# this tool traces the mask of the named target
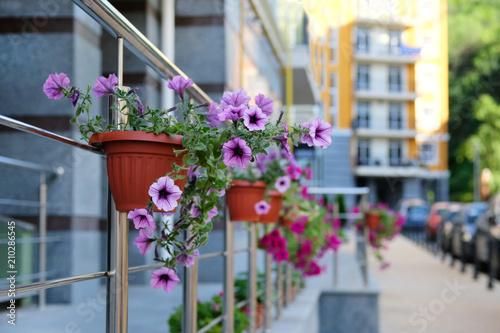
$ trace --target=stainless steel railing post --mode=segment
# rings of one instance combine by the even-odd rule
[[[265,332],[271,332],[272,320],[273,295],[272,280],[272,254],[266,252],[265,257],[265,306],[264,329]]]
[[[183,301],[182,324],[182,332],[187,333],[197,333],[197,277],[198,273],[197,269],[198,265],[198,260],[199,259],[195,258],[195,262],[193,266],[183,268],[184,275],[183,290]],[[185,237],[187,240],[190,236],[189,230],[185,232]]]
[[[362,268],[363,282],[365,287],[369,286],[368,285],[368,267],[367,246],[367,239],[368,235],[367,232],[366,223],[364,223],[364,226],[362,230],[363,236],[362,241],[361,248],[363,255],[362,264]],[[363,194],[361,197],[361,210],[362,212],[367,210],[368,208],[368,194]]]
[[[249,249],[248,272],[248,287],[249,305],[250,314],[249,318],[250,322],[249,333],[256,333],[256,322],[257,314],[256,316],[257,304],[257,260],[256,256],[257,248],[257,223],[250,223],[249,238]]]
[[[283,262],[278,262],[277,267],[278,272],[277,273],[277,295],[278,293],[277,302],[277,319],[280,319],[282,314],[283,304],[284,299],[283,298],[283,272],[284,268],[283,266]]]
[[[40,275],[39,282],[44,283],[46,280],[47,252],[47,245],[46,241],[47,231],[47,193],[46,172],[41,170],[40,174],[40,178],[39,199],[40,203],[39,212],[39,235],[40,239],[39,248],[39,267]],[[45,310],[46,302],[46,290],[42,289],[39,293],[39,305],[41,311]]]
[[[223,323],[223,333],[233,333],[234,329],[234,228],[229,216],[229,211],[226,204],[225,206],[224,223],[225,224],[224,241],[224,250],[226,253],[224,257],[224,283],[223,306],[223,314],[224,318]]]
[[[290,263],[286,263],[285,288],[285,306],[287,307],[291,304],[292,298],[291,292],[292,280],[292,267]]]

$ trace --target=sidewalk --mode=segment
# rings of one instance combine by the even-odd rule
[[[472,280],[471,264],[465,273],[459,272],[459,265],[450,268],[448,259],[445,264],[437,257],[403,237],[399,235],[393,242],[389,243],[388,250],[384,251],[387,259],[392,265],[384,271],[377,270],[378,264],[373,260],[373,256],[369,252],[371,273],[375,276],[381,291],[379,298],[381,333],[411,333],[416,332],[439,333],[468,333],[472,332],[489,333],[500,333],[500,286],[498,282],[493,290],[486,290],[486,276],[481,274],[478,280]]]

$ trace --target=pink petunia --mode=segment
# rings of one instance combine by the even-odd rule
[[[176,275],[175,271],[164,266],[163,268],[153,271],[152,276],[150,283],[153,288],[157,289],[161,288],[165,290],[167,293],[172,291],[175,287],[180,281],[179,277]]]

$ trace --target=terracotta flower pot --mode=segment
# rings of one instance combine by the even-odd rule
[[[264,303],[257,303],[256,307],[255,322],[255,328],[258,329],[262,327],[264,323],[265,315],[265,307]],[[249,310],[248,306],[244,306],[241,310],[243,312],[249,314]]]
[[[271,208],[268,214],[262,215],[260,215],[259,223],[275,223],[279,221],[283,198],[281,193],[277,191],[269,191],[268,194],[271,199],[270,206],[271,204]]]
[[[280,217],[279,221],[280,225],[282,225],[284,227],[290,227],[293,222],[292,220],[287,218],[281,217]]]
[[[377,229],[380,223],[380,221],[381,215],[378,213],[365,213],[365,220],[368,227],[369,228],[375,230],[373,229]]]
[[[152,183],[169,172],[173,170],[172,162],[182,166],[182,159],[185,153],[176,156],[173,149],[183,149],[181,144],[182,136],[170,136],[162,133],[158,135],[140,131],[116,131],[114,132],[105,132],[92,135],[89,142],[91,144],[101,143],[107,158],[107,170],[110,188],[117,210],[126,212],[138,208],[144,208],[150,198],[148,191]],[[186,178],[174,182],[183,191],[186,182]],[[181,174],[186,175],[187,170]]]
[[[242,180],[235,180],[231,182],[231,186],[226,193],[226,201],[229,209],[230,219],[233,221],[240,221],[255,222],[259,220],[259,216],[255,210],[255,204],[264,199],[265,191],[267,186],[265,182],[259,181],[252,183],[250,181]]]

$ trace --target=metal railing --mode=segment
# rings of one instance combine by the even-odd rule
[[[156,269],[163,266],[158,264],[128,267],[128,221],[125,213],[116,211],[112,204],[108,214],[109,221],[107,250],[108,258],[108,269],[103,271],[49,280],[45,280],[16,287],[16,293],[21,294],[34,291],[42,293],[47,289],[106,277],[108,281],[107,289],[106,332],[111,333],[126,333],[128,329],[128,274],[137,272]],[[255,325],[257,290],[256,256],[257,250],[257,224],[250,224],[249,238],[250,246],[246,249],[234,251],[234,228],[226,209],[224,223],[224,252],[205,254],[196,259],[195,265],[184,271],[183,296],[183,314],[182,333],[197,333],[196,320],[197,264],[199,260],[220,256],[224,257],[224,285],[223,314],[197,332],[201,333],[222,322],[223,332],[234,332],[234,254],[245,251],[249,252],[249,298],[247,302],[250,310],[250,333],[257,331]],[[149,40],[106,0],[72,0],[111,34],[117,38],[117,69],[118,85],[123,85],[123,46],[125,45],[142,60],[149,65],[165,79],[171,78],[176,75],[187,76],[163,55]],[[22,122],[0,114],[0,124],[20,131],[39,136],[97,154],[103,153],[97,148]],[[276,314],[280,317],[282,309],[281,294],[283,283],[285,283],[285,306],[290,304],[291,274],[291,266],[278,265],[277,281],[278,297]],[[272,266],[271,257],[266,255],[266,313],[265,330],[269,330],[271,326],[272,310]],[[195,84],[185,91],[198,103],[207,103],[213,101]],[[40,226],[46,229],[46,202],[39,206],[45,210],[40,212],[41,219]],[[40,233],[41,244],[45,244],[46,234]],[[110,114],[110,123],[116,122],[117,115]],[[0,296],[8,295],[8,289],[1,289]],[[34,167],[34,163],[24,162],[25,167]],[[41,250],[40,255],[46,256],[46,252]],[[49,170],[42,168],[43,174]],[[283,269],[287,270],[284,277]],[[51,170],[57,173],[61,170]],[[44,269],[42,262],[40,268]]]

